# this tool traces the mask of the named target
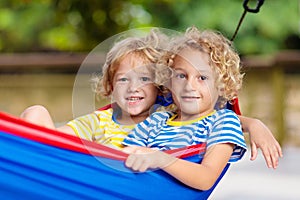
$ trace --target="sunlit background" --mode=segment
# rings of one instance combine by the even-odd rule
[[[86,1],[80,0],[0,0],[0,111],[9,113],[17,116],[27,107],[34,104],[41,104],[46,106],[50,111],[56,123],[61,124],[73,118],[73,88],[77,72],[88,53],[100,43],[110,37],[126,30],[144,27],[161,27],[177,31],[183,31],[188,27],[194,25],[202,29],[217,29],[230,39],[233,35],[244,10],[242,0],[115,0],[111,1],[93,0]],[[251,195],[238,188],[230,189],[230,175],[224,178],[225,182],[216,189],[216,199],[266,199],[273,197],[282,188],[282,192],[291,194],[288,199],[300,199],[300,194],[296,192],[295,177],[300,178],[300,173],[296,170],[295,165],[299,167],[300,139],[300,32],[300,0],[295,0],[266,0],[258,13],[247,13],[233,43],[242,57],[246,73],[243,89],[239,96],[242,115],[259,118],[270,128],[284,149],[285,157],[280,162],[279,169],[274,172],[267,171],[261,155],[259,160],[253,163],[249,163],[249,156],[244,159],[244,163],[236,165],[231,171],[242,173],[232,175],[234,181],[249,181],[250,187],[246,185],[242,187],[249,187],[255,195]],[[253,184],[259,184],[252,179],[255,175],[249,176],[248,171],[266,174],[273,174],[266,177],[260,184],[277,184],[274,190],[262,190],[262,186],[253,187]],[[249,0],[249,7],[256,7],[257,0]],[[96,103],[99,107],[108,103],[104,100]],[[279,179],[283,179],[285,185],[279,185]],[[90,108],[86,108],[86,113],[90,112]],[[277,195],[278,199],[286,199]]]

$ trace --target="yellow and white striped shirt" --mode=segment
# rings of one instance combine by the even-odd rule
[[[122,142],[128,134],[135,126],[135,124],[131,125],[125,125],[119,124],[114,121],[112,117],[113,113],[113,109],[111,108],[106,110],[100,111],[96,111],[90,114],[85,115],[70,121],[67,125],[71,127],[74,131],[78,137],[91,141],[95,141],[95,142],[114,147],[115,148],[122,148]]]

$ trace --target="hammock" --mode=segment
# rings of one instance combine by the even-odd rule
[[[107,199],[111,200],[118,199],[195,199],[207,199],[216,186],[228,169],[229,163],[224,169],[218,180],[210,190],[202,191],[191,188],[181,183],[166,173],[162,170],[150,171],[143,173],[135,173],[125,167],[124,161],[128,155],[120,151],[98,144],[56,131],[35,125],[1,112],[0,113],[0,196],[4,199],[28,199],[32,200],[37,199],[66,199],[70,200],[81,199]],[[205,144],[174,150],[166,152],[181,158],[194,162],[202,162],[199,153],[205,150]]]

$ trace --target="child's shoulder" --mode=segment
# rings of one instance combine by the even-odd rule
[[[221,109],[217,111],[217,113],[222,114],[231,114],[235,115],[237,114],[233,111],[229,109],[225,108],[223,109]]]
[[[234,111],[227,109],[221,109],[219,110],[215,113],[215,117],[220,118],[226,117],[233,118],[238,118],[238,116]]]
[[[113,114],[113,109],[111,108],[107,108],[109,109],[101,110],[97,110],[93,112],[93,114],[99,117],[111,117]]]

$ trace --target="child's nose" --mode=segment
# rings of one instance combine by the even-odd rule
[[[138,81],[136,80],[131,80],[129,83],[128,88],[128,92],[134,92],[138,91],[138,90],[140,86],[138,85],[140,85]]]
[[[186,82],[185,87],[186,90],[195,90],[196,82],[193,78],[189,78]]]

